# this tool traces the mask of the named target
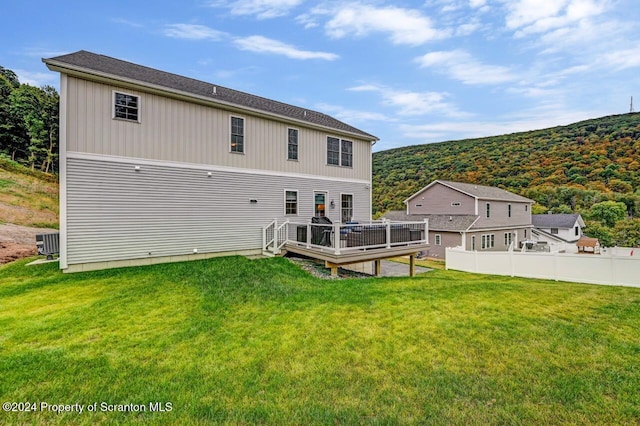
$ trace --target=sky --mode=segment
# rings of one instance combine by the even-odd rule
[[[57,1],[3,0],[0,30],[0,66],[13,70],[23,84],[59,86],[59,74],[49,71],[40,60],[83,49],[329,114],[379,138],[374,151],[410,145],[505,134],[569,124],[585,119],[630,112],[632,95],[640,112],[640,0],[496,0],[356,1],[255,0]]]

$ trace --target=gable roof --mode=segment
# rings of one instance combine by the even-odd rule
[[[298,107],[224,87],[117,59],[107,56],[82,50],[77,52],[42,60],[51,70],[79,75],[92,75],[96,77],[109,78],[157,89],[164,89],[171,92],[189,95],[215,103],[230,106],[235,106],[247,110],[254,110],[274,116],[323,127],[350,134],[371,141],[378,141],[377,137],[356,128],[320,112]]]
[[[410,197],[405,200],[405,203],[409,201],[416,196],[431,187],[437,184],[440,184],[448,187],[477,199],[487,200],[502,201],[528,203],[534,203],[534,201],[525,197],[515,194],[500,188],[466,183],[441,180],[435,180],[425,187],[418,191]]]
[[[566,229],[573,228],[576,222],[582,222],[578,224],[584,227],[584,223],[581,219],[581,214],[536,214],[532,216],[532,224],[538,228],[564,228]]]

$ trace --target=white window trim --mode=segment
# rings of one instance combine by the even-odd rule
[[[434,237],[434,245],[438,245],[438,246],[442,245],[442,238],[441,234],[435,234]]]
[[[482,234],[481,239],[481,249],[485,250],[488,249],[495,248],[495,234]]]
[[[283,193],[284,199],[284,215],[289,217],[298,216],[299,216],[300,207],[299,190],[295,189],[287,189],[285,188]],[[287,192],[295,192],[296,194],[296,214],[287,213]]]
[[[300,131],[298,128],[292,127],[287,127],[286,136],[286,153],[287,161],[295,161],[293,162],[299,161],[300,157]],[[297,134],[297,159],[293,159],[289,158],[289,130],[296,130]]]
[[[111,105],[111,119],[115,120],[134,123],[141,123],[141,111],[142,99],[141,95],[127,92],[119,90],[112,90]],[[137,120],[133,120],[124,118],[116,117],[115,112],[116,93],[136,97],[138,100],[138,108],[137,106],[138,111]]]
[[[325,165],[332,167],[338,167],[350,169],[354,169],[353,168],[354,161],[356,157],[355,152],[355,146],[356,144],[354,140],[350,139],[344,139],[335,135],[326,134],[325,141]],[[327,160],[328,138],[338,139],[338,164],[329,164]],[[347,166],[342,165],[342,144],[344,140],[352,144],[351,158],[351,165]]]
[[[491,218],[491,203],[486,203],[485,206],[485,217],[487,218]]]
[[[228,119],[229,126],[228,139],[229,143],[228,145],[229,153],[234,154],[242,155],[246,154],[246,150],[247,146],[246,142],[247,138],[247,121],[244,116],[236,115],[229,115],[229,121]],[[237,151],[233,151],[231,146],[232,144],[232,126],[233,128],[232,122],[233,118],[243,119],[243,148],[242,152]]]
[[[353,220],[355,212],[355,195],[352,193],[340,193],[340,220],[342,223],[342,196],[345,195],[350,195],[351,197],[352,202],[351,209],[352,215],[351,220]]]

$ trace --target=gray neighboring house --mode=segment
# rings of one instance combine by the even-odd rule
[[[384,218],[391,220],[417,221],[418,220],[429,219],[429,248],[425,256],[445,259],[446,247],[464,246],[466,250],[499,251],[507,251],[512,242],[517,249],[520,242],[530,238],[533,226],[531,219],[531,207],[534,201],[499,188],[472,184],[440,180],[436,180],[405,200],[406,211],[396,211],[385,213]]]
[[[263,252],[262,230],[274,219],[307,221],[314,216],[326,216],[334,222],[371,219],[371,149],[376,137],[322,113],[86,51],[78,52],[42,60],[49,69],[60,73],[60,268],[67,272],[185,260],[231,254],[254,255]]]
[[[576,243],[583,235],[583,230],[585,224],[580,214],[538,214],[532,216],[532,222],[534,226],[532,239],[536,241],[544,241],[548,243]]]

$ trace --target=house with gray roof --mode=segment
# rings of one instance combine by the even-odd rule
[[[48,68],[60,75],[60,267],[67,272],[192,259],[229,254],[258,255],[263,251],[263,230],[271,221],[302,220],[323,216],[335,222],[371,220],[371,148],[377,137],[323,113],[87,51],[78,52],[42,60]]]
[[[548,243],[576,243],[583,235],[583,230],[585,224],[580,214],[542,214],[532,215],[532,222],[534,227],[533,232],[533,240],[538,241],[544,241]]]
[[[411,221],[429,219],[429,248],[425,256],[444,259],[447,247],[463,246],[466,250],[497,251],[507,251],[512,244],[517,248],[520,242],[531,238],[532,225],[531,207],[534,201],[502,189],[488,186],[441,180],[435,180],[405,200],[406,210],[385,213],[384,217],[391,220],[407,220]]]

